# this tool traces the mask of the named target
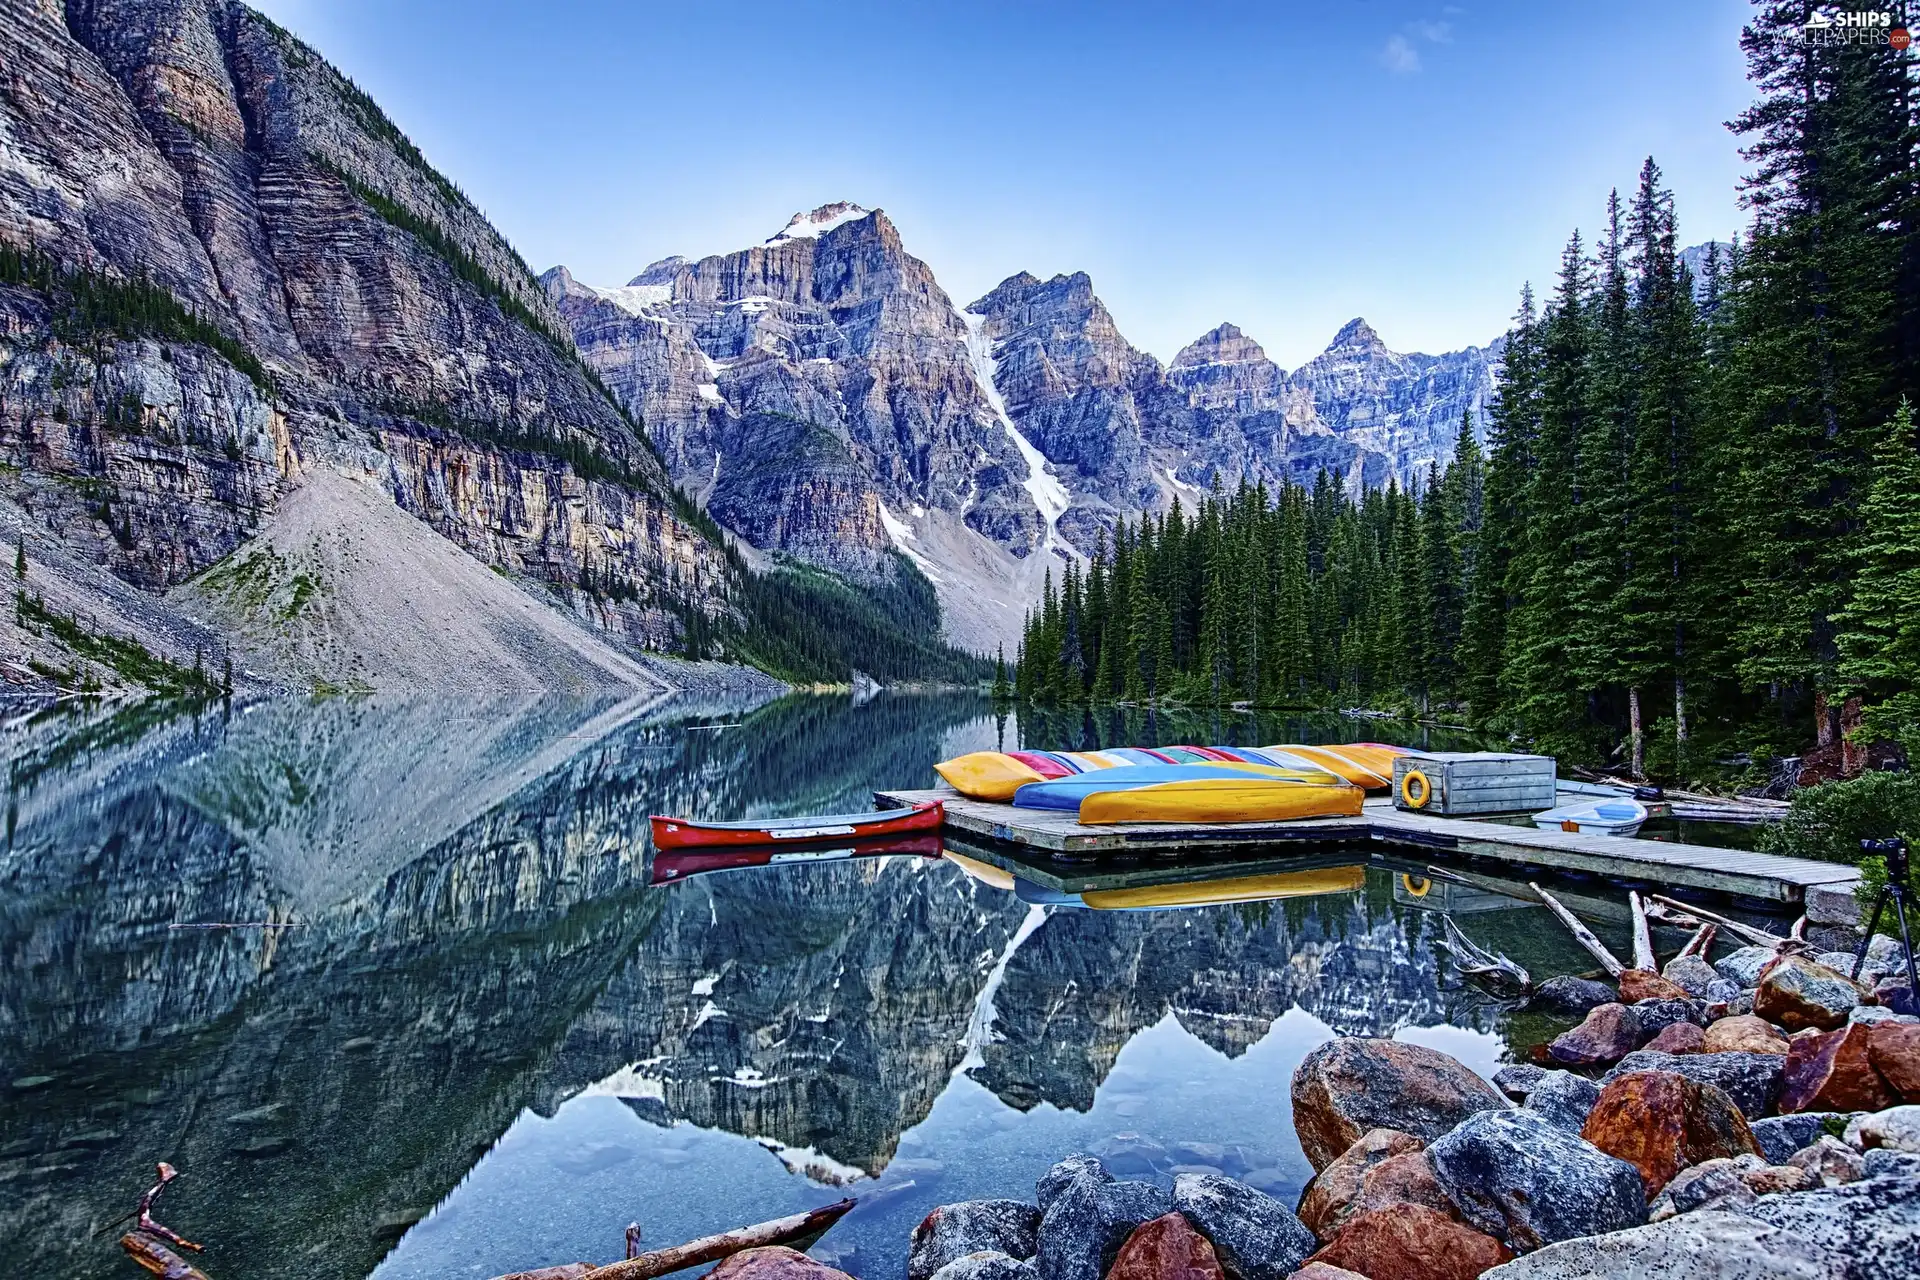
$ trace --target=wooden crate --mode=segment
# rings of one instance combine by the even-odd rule
[[[1392,798],[1397,809],[1440,816],[1544,811],[1557,805],[1555,759],[1538,755],[1486,752],[1406,754],[1395,759]],[[1431,797],[1424,805],[1416,806],[1406,800],[1410,789],[1405,783],[1408,773],[1418,770],[1431,787]]]

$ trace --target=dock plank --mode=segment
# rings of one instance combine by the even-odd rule
[[[1081,825],[1073,814],[976,801],[945,788],[875,792],[876,801],[887,808],[939,800],[945,803],[946,823],[958,833],[1033,849],[1055,857],[1089,859],[1112,853],[1173,853],[1209,847],[1275,848],[1306,843],[1377,843],[1561,870],[1656,881],[1671,886],[1717,891],[1792,904],[1800,902],[1811,885],[1838,886],[1858,882],[1858,872],[1846,866],[1726,848],[1564,832],[1407,812],[1383,798],[1369,799],[1361,816],[1209,825],[1158,823]]]

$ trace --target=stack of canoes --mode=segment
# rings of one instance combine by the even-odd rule
[[[1006,802],[1025,808],[1071,811],[1085,824],[1142,821],[1201,823],[1281,820],[1360,814],[1365,790],[1389,787],[1396,747],[1367,743],[1335,746],[1286,745],[1261,748],[1179,746],[1080,752],[977,752],[939,763],[935,769],[958,791],[973,799]]]

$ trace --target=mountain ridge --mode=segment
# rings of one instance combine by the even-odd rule
[[[1462,412],[1483,412],[1497,372],[1484,347],[1436,356],[1394,353],[1362,318],[1349,322],[1322,353],[1290,375],[1230,321],[1203,335],[1167,364],[1129,344],[1086,273],[1014,274],[965,307],[955,305],[883,211],[843,200],[798,213],[763,243],[697,260],[663,257],[617,288],[586,285],[560,264],[539,278],[588,362],[648,426],[674,478],[721,523],[758,549],[869,578],[888,572],[882,550],[902,552],[935,583],[955,642],[982,650],[1009,640],[1045,576],[1092,554],[1122,520],[1192,501],[1214,484],[1310,482],[1321,469],[1340,472],[1352,487],[1423,483],[1427,468],[1450,457]],[[891,353],[877,377],[873,352]]]

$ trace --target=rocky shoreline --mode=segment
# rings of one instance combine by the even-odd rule
[[[1626,970],[1615,988],[1579,978],[1552,978],[1534,994],[1534,1006],[1584,1017],[1527,1063],[1506,1066],[1489,1082],[1446,1054],[1406,1042],[1346,1036],[1318,1047],[1297,1067],[1290,1090],[1297,1135],[1315,1173],[1295,1207],[1221,1173],[1180,1172],[1171,1187],[1116,1179],[1094,1155],[1069,1155],[1038,1180],[1033,1201],[974,1200],[937,1207],[911,1234],[907,1280],[1559,1280],[1690,1277],[1892,1280],[1920,1275],[1920,1031],[1899,945],[1877,938],[1857,983],[1837,966],[1850,956],[1748,946],[1713,963],[1685,954],[1660,971]],[[738,1253],[714,1271],[719,1280],[846,1280],[844,1274],[788,1248]]]

